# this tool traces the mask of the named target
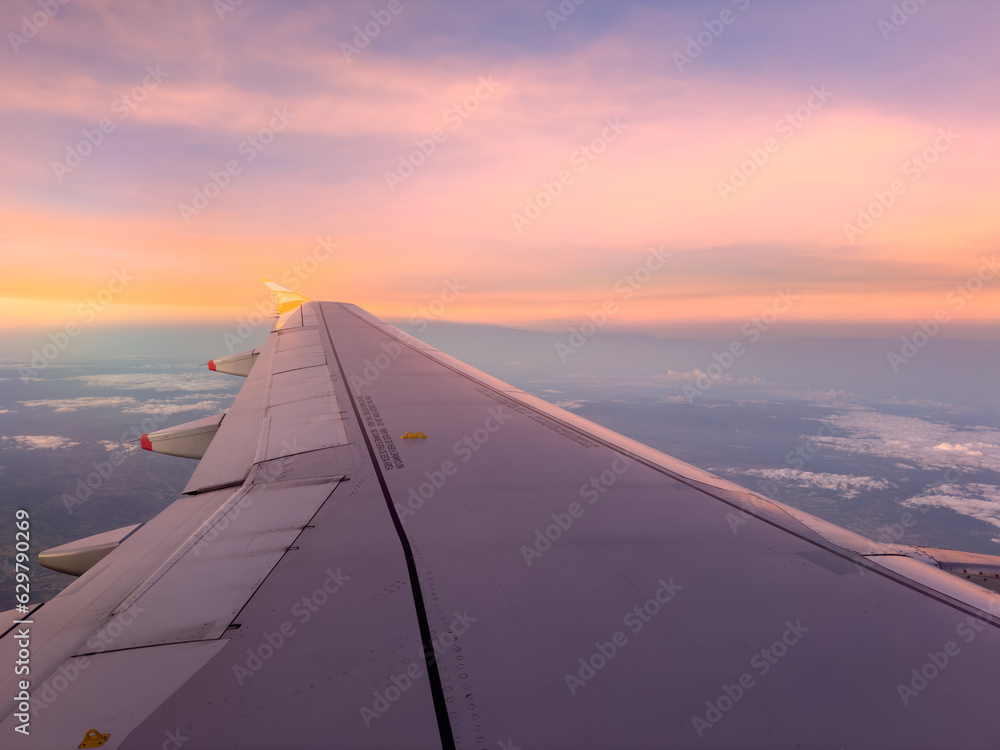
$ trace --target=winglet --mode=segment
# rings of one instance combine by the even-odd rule
[[[268,279],[262,279],[262,281],[272,293],[275,297],[278,308],[278,315],[283,314],[293,310],[310,299],[287,289],[287,288]]]

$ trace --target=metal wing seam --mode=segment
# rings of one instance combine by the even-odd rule
[[[430,626],[416,568],[413,551],[397,512],[369,436],[362,427],[364,423],[329,329],[322,306],[318,307],[329,347],[335,361],[360,430],[363,436],[371,464],[376,476],[390,516],[403,551],[419,627],[423,653],[442,745],[445,750],[454,750],[456,747],[441,680],[436,661]]]

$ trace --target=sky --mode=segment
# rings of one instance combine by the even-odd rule
[[[354,302],[382,317],[488,323],[554,331],[606,313],[609,328],[649,331],[715,321],[740,324],[768,311],[799,327],[885,324],[906,335],[927,321],[991,330],[1000,319],[996,165],[1000,152],[995,73],[1000,62],[995,36],[1000,7],[991,2],[719,0],[715,2],[467,2],[194,0],[168,4],[130,0],[10,0],[1,7],[3,104],[0,108],[0,331],[44,343],[46,333],[174,323],[236,323],[269,299],[258,279],[270,277],[311,297]]]

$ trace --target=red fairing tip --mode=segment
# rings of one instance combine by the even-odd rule
[[[216,371],[216,366],[214,360],[210,360],[208,363],[208,369],[212,371]]]
[[[148,437],[148,434],[143,434],[140,439],[141,449],[152,451],[152,447],[151,442]]]

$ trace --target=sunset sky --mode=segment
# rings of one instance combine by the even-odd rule
[[[913,326],[944,308],[951,322],[1000,323],[1000,267],[996,266],[1000,108],[996,85],[1000,7],[995,2],[840,2],[739,0],[648,2],[342,2],[26,0],[4,3],[0,159],[0,326],[6,329],[237,320],[267,296],[258,279],[269,277],[314,298],[354,302],[383,317],[407,318],[430,305],[446,320],[558,329],[613,301],[612,326],[654,329],[662,323],[746,320],[772,305],[781,289],[797,298],[784,315],[800,323],[880,321]]]

